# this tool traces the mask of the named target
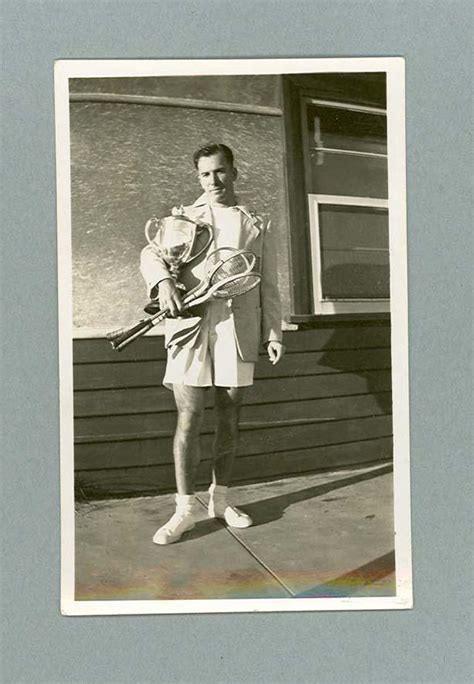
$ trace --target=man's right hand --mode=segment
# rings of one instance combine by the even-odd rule
[[[171,318],[179,315],[182,309],[181,295],[179,290],[176,285],[175,281],[171,279],[165,279],[160,282],[158,288],[158,294],[160,305],[163,309],[169,309]]]

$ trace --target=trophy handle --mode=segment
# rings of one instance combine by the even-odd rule
[[[156,216],[152,216],[146,222],[144,231],[148,243],[153,246],[153,244],[154,238],[150,238],[150,230],[152,226],[156,226],[156,231],[158,230],[160,220]]]
[[[195,260],[207,251],[214,238],[212,226],[206,223],[200,223],[197,227],[193,242],[193,248],[196,241],[197,236],[198,232],[206,231],[208,235],[207,236],[206,241],[203,247],[199,251],[192,255],[192,249],[191,252],[192,256],[189,257],[185,263],[189,263]]]

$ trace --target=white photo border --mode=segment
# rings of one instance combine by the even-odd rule
[[[407,266],[406,185],[405,104],[405,61],[400,57],[366,58],[276,59],[96,60],[57,60],[54,66],[57,198],[57,225],[60,404],[61,565],[61,614],[68,616],[92,615],[265,612],[410,609],[413,604],[411,545],[408,318]],[[177,600],[134,600],[78,601],[74,598],[75,574],[74,503],[72,263],[71,228],[69,98],[69,78],[223,75],[309,73],[385,72],[387,77],[390,281],[391,295],[394,503],[396,593],[395,597]]]

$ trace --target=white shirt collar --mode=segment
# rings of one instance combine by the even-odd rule
[[[232,208],[237,208],[249,218],[253,223],[255,219],[255,215],[244,205],[237,204],[232,206]],[[193,204],[193,206],[198,207],[210,206],[205,192],[197,198]]]

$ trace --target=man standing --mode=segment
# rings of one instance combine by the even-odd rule
[[[280,301],[277,280],[276,252],[268,221],[238,204],[234,189],[237,174],[231,149],[225,145],[215,143],[199,149],[193,159],[203,193],[192,206],[181,208],[185,215],[197,222],[205,222],[213,226],[215,243],[210,248],[229,247],[251,251],[256,255],[262,277],[260,285],[252,291],[233,300],[216,300],[208,303],[192,317],[180,318],[181,295],[165,264],[148,245],[141,253],[141,270],[152,298],[158,295],[161,307],[169,307],[172,317],[166,320],[165,342],[168,350],[168,360],[163,384],[173,390],[178,413],[177,425],[173,448],[177,489],[175,515],[153,535],[156,544],[168,544],[179,540],[184,533],[194,527],[196,515],[195,474],[200,458],[200,435],[204,412],[206,387],[214,387],[217,424],[213,452],[213,471],[208,516],[224,519],[230,527],[244,528],[252,524],[250,517],[228,502],[228,488],[237,447],[239,412],[245,387],[253,384],[254,365],[257,360],[260,343],[265,343],[270,363],[277,364],[283,354]],[[198,271],[201,264],[184,270],[183,281],[191,284],[203,275]]]

